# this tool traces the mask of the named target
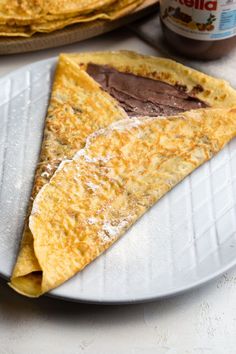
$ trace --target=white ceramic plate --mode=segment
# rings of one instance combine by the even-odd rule
[[[126,303],[147,301],[176,294],[204,283],[217,276],[236,264],[236,138],[218,155],[193,173],[163,198],[132,227],[115,245],[76,276],[49,294],[53,296],[76,301],[83,301],[99,303]],[[16,258],[28,202],[32,186],[34,171],[39,153],[45,116],[50,92],[50,86],[53,75],[56,59],[51,59],[33,64],[16,71],[0,80],[0,274],[8,279]]]

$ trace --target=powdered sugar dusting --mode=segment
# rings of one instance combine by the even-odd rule
[[[73,178],[76,183],[81,183],[80,176],[82,175],[78,174],[73,177]]]
[[[119,235],[120,231],[125,227],[127,226],[129,221],[127,219],[123,219],[125,220],[120,221],[120,223],[116,225],[113,225],[109,222],[105,222],[103,225],[102,230],[99,231],[98,234],[99,237],[103,243],[106,243],[116,239]]]
[[[54,174],[54,177],[60,170],[64,169],[65,172],[66,170],[66,169],[65,165],[71,162],[71,160],[67,159],[62,161],[61,162],[58,167]]]
[[[93,191],[96,191],[99,187],[99,186],[91,182],[87,182],[86,184],[89,189]]]
[[[163,119],[163,117],[133,117],[133,118],[118,120],[111,124],[108,128],[104,128],[97,131],[88,136],[86,139],[85,147],[77,152],[72,159],[76,160],[80,158],[80,157],[84,157],[85,161],[89,163],[95,163],[100,161],[106,163],[113,157],[109,154],[106,156],[99,156],[93,157],[89,156],[87,152],[90,146],[93,141],[97,137],[101,135],[107,135],[111,133],[115,130],[120,131],[128,130],[134,128],[138,127],[144,123],[145,122],[150,121],[150,122],[156,119]]]
[[[79,157],[86,155],[85,150],[86,149],[82,149],[80,150],[75,154],[74,159],[79,159]]]
[[[46,167],[49,171],[52,171],[53,169],[54,168],[50,165],[52,164],[47,164]]]
[[[122,120],[112,123],[111,126],[109,128],[112,130],[122,131],[125,130],[132,128],[138,127],[142,123],[142,119],[140,119],[136,117],[133,117],[135,118]]]
[[[87,219],[87,223],[91,225],[92,225],[96,224],[97,220],[97,218],[93,217],[91,217]]]
[[[84,157],[85,161],[88,163],[95,163],[100,161],[106,163],[113,157],[109,154],[108,155],[104,157],[102,156],[94,157],[90,157],[86,152],[86,148],[85,148],[80,150],[75,154],[74,158],[75,160],[81,158],[79,157]]]

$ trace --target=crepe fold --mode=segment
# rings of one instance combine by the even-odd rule
[[[27,278],[27,287],[22,289],[24,294],[38,296],[61,284],[81,270],[110,246],[145,212],[166,193],[191,172],[223,148],[226,143],[236,136],[236,109],[227,110],[213,109],[193,111],[174,117],[164,119],[156,118],[131,119],[115,123],[107,129],[98,132],[88,138],[85,148],[79,151],[72,160],[62,162],[60,166],[48,184],[43,187],[36,197],[29,222],[29,226],[34,238],[34,252],[40,266],[40,272],[21,278],[13,280],[12,285],[19,289]]]
[[[41,153],[36,171],[31,203],[26,221],[18,258],[12,274],[10,286],[22,294],[33,297],[37,297],[61,284],[82,269],[105,250],[117,239],[149,208],[177,183],[220,150],[236,133],[236,110],[229,108],[234,106],[236,101],[236,93],[225,81],[215,79],[169,60],[142,56],[131,52],[70,54],[60,56],[58,63],[45,125],[45,130]],[[130,119],[115,99],[103,90],[86,72],[87,63],[107,64],[118,70],[161,80],[171,84],[185,85],[190,93],[198,84],[204,88],[195,94],[213,107],[224,107],[220,109],[213,108],[187,112],[175,117]]]

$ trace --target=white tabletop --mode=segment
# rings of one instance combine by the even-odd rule
[[[152,303],[126,306],[99,306],[65,302],[45,297],[37,300],[30,300],[16,294],[7,286],[5,281],[0,280],[0,354],[40,354],[44,353],[61,354],[165,354],[236,354],[236,270],[232,270],[216,280],[201,288],[177,297]],[[148,54],[158,55],[157,51],[144,43],[127,30],[119,30],[114,33],[80,43],[55,49],[33,53],[0,57],[0,76],[26,64],[54,56],[61,52],[127,49],[134,50]]]

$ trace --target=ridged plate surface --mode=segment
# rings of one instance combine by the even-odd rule
[[[141,302],[176,294],[201,284],[219,275],[236,263],[236,138],[221,152],[209,162],[198,169],[163,198],[148,212],[110,249],[80,273],[60,287],[51,292],[51,295],[76,301],[84,301],[108,303],[118,303]],[[56,59],[51,59],[27,66],[0,80],[0,240],[0,272],[3,277],[9,277],[16,258],[28,202],[30,196],[35,168],[40,149],[44,121]]]

